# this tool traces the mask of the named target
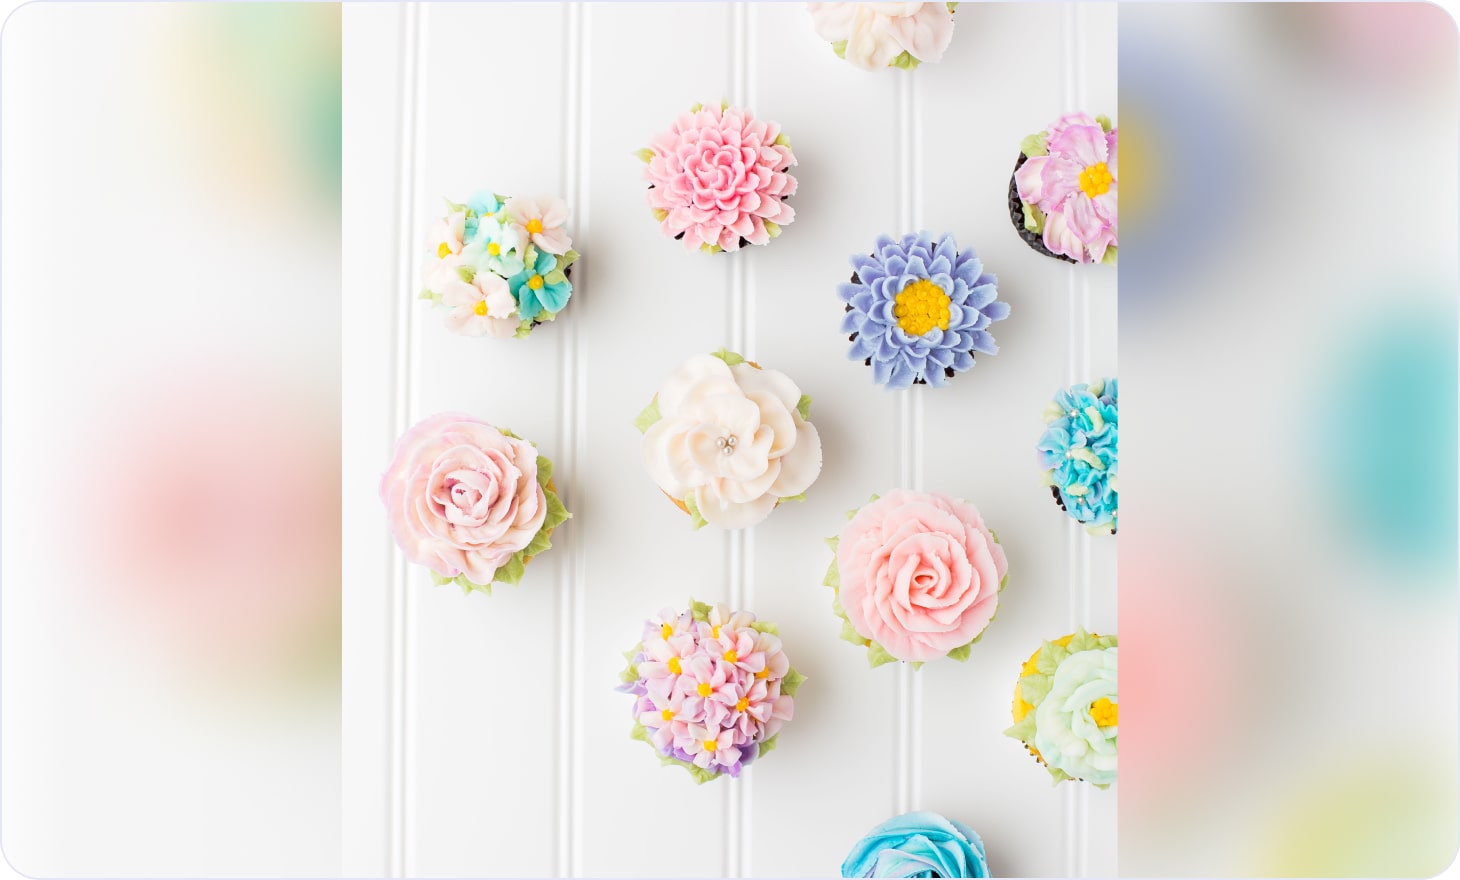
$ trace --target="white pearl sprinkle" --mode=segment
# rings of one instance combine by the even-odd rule
[[[718,437],[716,443],[717,447],[724,449],[727,445],[727,439],[724,437]]]
[[[737,445],[738,441],[737,437],[733,436],[728,437],[726,442],[729,446],[733,447]]]
[[[728,456],[733,454],[735,450],[733,446],[727,446],[723,449],[723,453]]]

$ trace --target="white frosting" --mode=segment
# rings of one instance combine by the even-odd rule
[[[946,3],[891,2],[887,3],[813,2],[808,4],[817,35],[831,43],[846,41],[844,56],[847,61],[863,69],[874,70],[887,67],[904,50],[921,62],[939,61],[952,39],[953,17]]]
[[[723,528],[743,528],[763,521],[780,499],[804,494],[820,473],[822,462],[821,444],[816,428],[796,411],[802,392],[785,374],[741,363],[731,367],[718,357],[708,355],[692,358],[670,375],[656,397],[661,418],[645,432],[642,449],[646,469],[661,489],[675,499],[692,501],[706,521]]]

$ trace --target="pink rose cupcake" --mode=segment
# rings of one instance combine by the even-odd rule
[[[999,594],[1007,580],[1007,560],[997,538],[971,504],[945,495],[897,489],[848,514],[850,520],[839,535],[827,540],[836,554],[824,582],[836,592],[832,608],[843,621],[842,639],[867,648],[869,663],[874,667],[899,659],[920,667],[923,662],[945,656],[963,661],[996,614]]]
[[[420,421],[399,440],[392,461],[382,477],[379,490],[395,540],[410,561],[429,568],[437,585],[455,581],[466,594],[476,589],[490,595],[493,582],[518,584],[529,561],[548,549],[552,532],[571,516],[556,493],[552,478],[552,465],[531,443],[472,416],[445,412]]]
[[[749,244],[764,245],[779,234],[796,216],[786,200],[796,192],[797,180],[787,171],[796,161],[787,138],[776,123],[755,119],[749,109],[732,107],[723,102],[718,106],[696,105],[651,140],[650,146],[638,151],[649,186],[647,201],[665,235],[682,241],[687,250],[700,249],[707,252],[735,251]]]

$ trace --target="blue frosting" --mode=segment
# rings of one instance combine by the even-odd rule
[[[534,264],[508,279],[511,294],[518,300],[518,313],[525,320],[533,320],[542,315],[554,315],[565,306],[571,294],[571,284],[567,281],[545,282],[536,290],[529,283],[533,276],[545,277],[555,270],[557,259],[553,254],[537,249]]]
[[[1057,392],[1046,414],[1046,428],[1038,443],[1038,457],[1068,514],[1078,521],[1093,527],[1108,527],[1112,532],[1118,527],[1118,384],[1115,378],[1092,384],[1078,384]]]
[[[998,349],[988,326],[1009,316],[1009,304],[998,300],[995,275],[984,273],[982,263],[971,248],[960,252],[953,235],[945,235],[935,243],[927,231],[895,240],[888,236],[879,237],[873,255],[856,255],[851,258],[858,282],[839,284],[838,294],[850,306],[842,325],[843,333],[855,334],[848,358],[865,361],[870,359],[874,381],[893,389],[904,389],[919,381],[938,387],[946,385],[949,374],[969,370],[974,364],[973,351],[996,354]],[[919,280],[930,281],[948,297],[948,328],[933,327],[921,335],[912,336],[901,327],[894,311],[898,294]]]
[[[841,875],[848,878],[984,878],[989,876],[983,843],[977,834],[966,825],[931,812],[914,812],[895,817],[881,824],[855,845],[842,864]]]

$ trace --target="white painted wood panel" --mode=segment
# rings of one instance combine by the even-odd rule
[[[347,322],[347,377],[346,484],[372,487],[399,430],[434,411],[460,408],[518,430],[556,460],[558,485],[575,516],[518,587],[466,598],[399,563],[380,515],[347,520],[346,563],[359,589],[346,596],[346,779],[370,778],[346,813],[346,871],[399,875],[622,876],[829,876],[859,835],[898,810],[928,807],[967,821],[984,835],[996,874],[1017,876],[1114,875],[1116,792],[1052,786],[1017,743],[1002,736],[1017,666],[1040,641],[1076,626],[1115,627],[1115,540],[1090,539],[1063,517],[1039,485],[1032,454],[1044,402],[1060,383],[1115,372],[1115,271],[1061,264],[1031,252],[1010,229],[1003,200],[1020,139],[1066,109],[1116,113],[1114,4],[963,4],[948,58],[914,72],[863,73],[832,58],[799,3],[348,5],[345,10],[347,203],[389,213],[391,221],[347,226],[346,262],[367,314]],[[822,575],[845,510],[897,484],[949,491],[976,502],[1008,547],[1012,571],[998,618],[967,663],[867,669],[864,655],[840,640]],[[633,417],[681,359],[725,345],[790,374],[813,399],[827,464],[807,503],[786,506],[748,533],[693,532],[642,471]],[[628,699],[612,688],[644,616],[690,597],[739,603],[780,624],[795,666],[810,677],[776,755],[732,781],[697,787],[628,738]],[[977,249],[1014,310],[995,330],[1002,350],[944,388],[885,393],[846,355],[835,285],[879,233],[924,227]],[[442,202],[481,188],[564,196],[574,209],[575,301],[563,317],[522,343],[454,338],[414,295],[421,240]],[[689,253],[661,237],[645,205],[635,150],[689,104],[727,97],[783,124],[798,154],[797,219],[773,245],[723,257]],[[531,118],[507,111],[493,83],[509,73]],[[1025,49],[1034,33],[1045,48],[1040,69]]]

